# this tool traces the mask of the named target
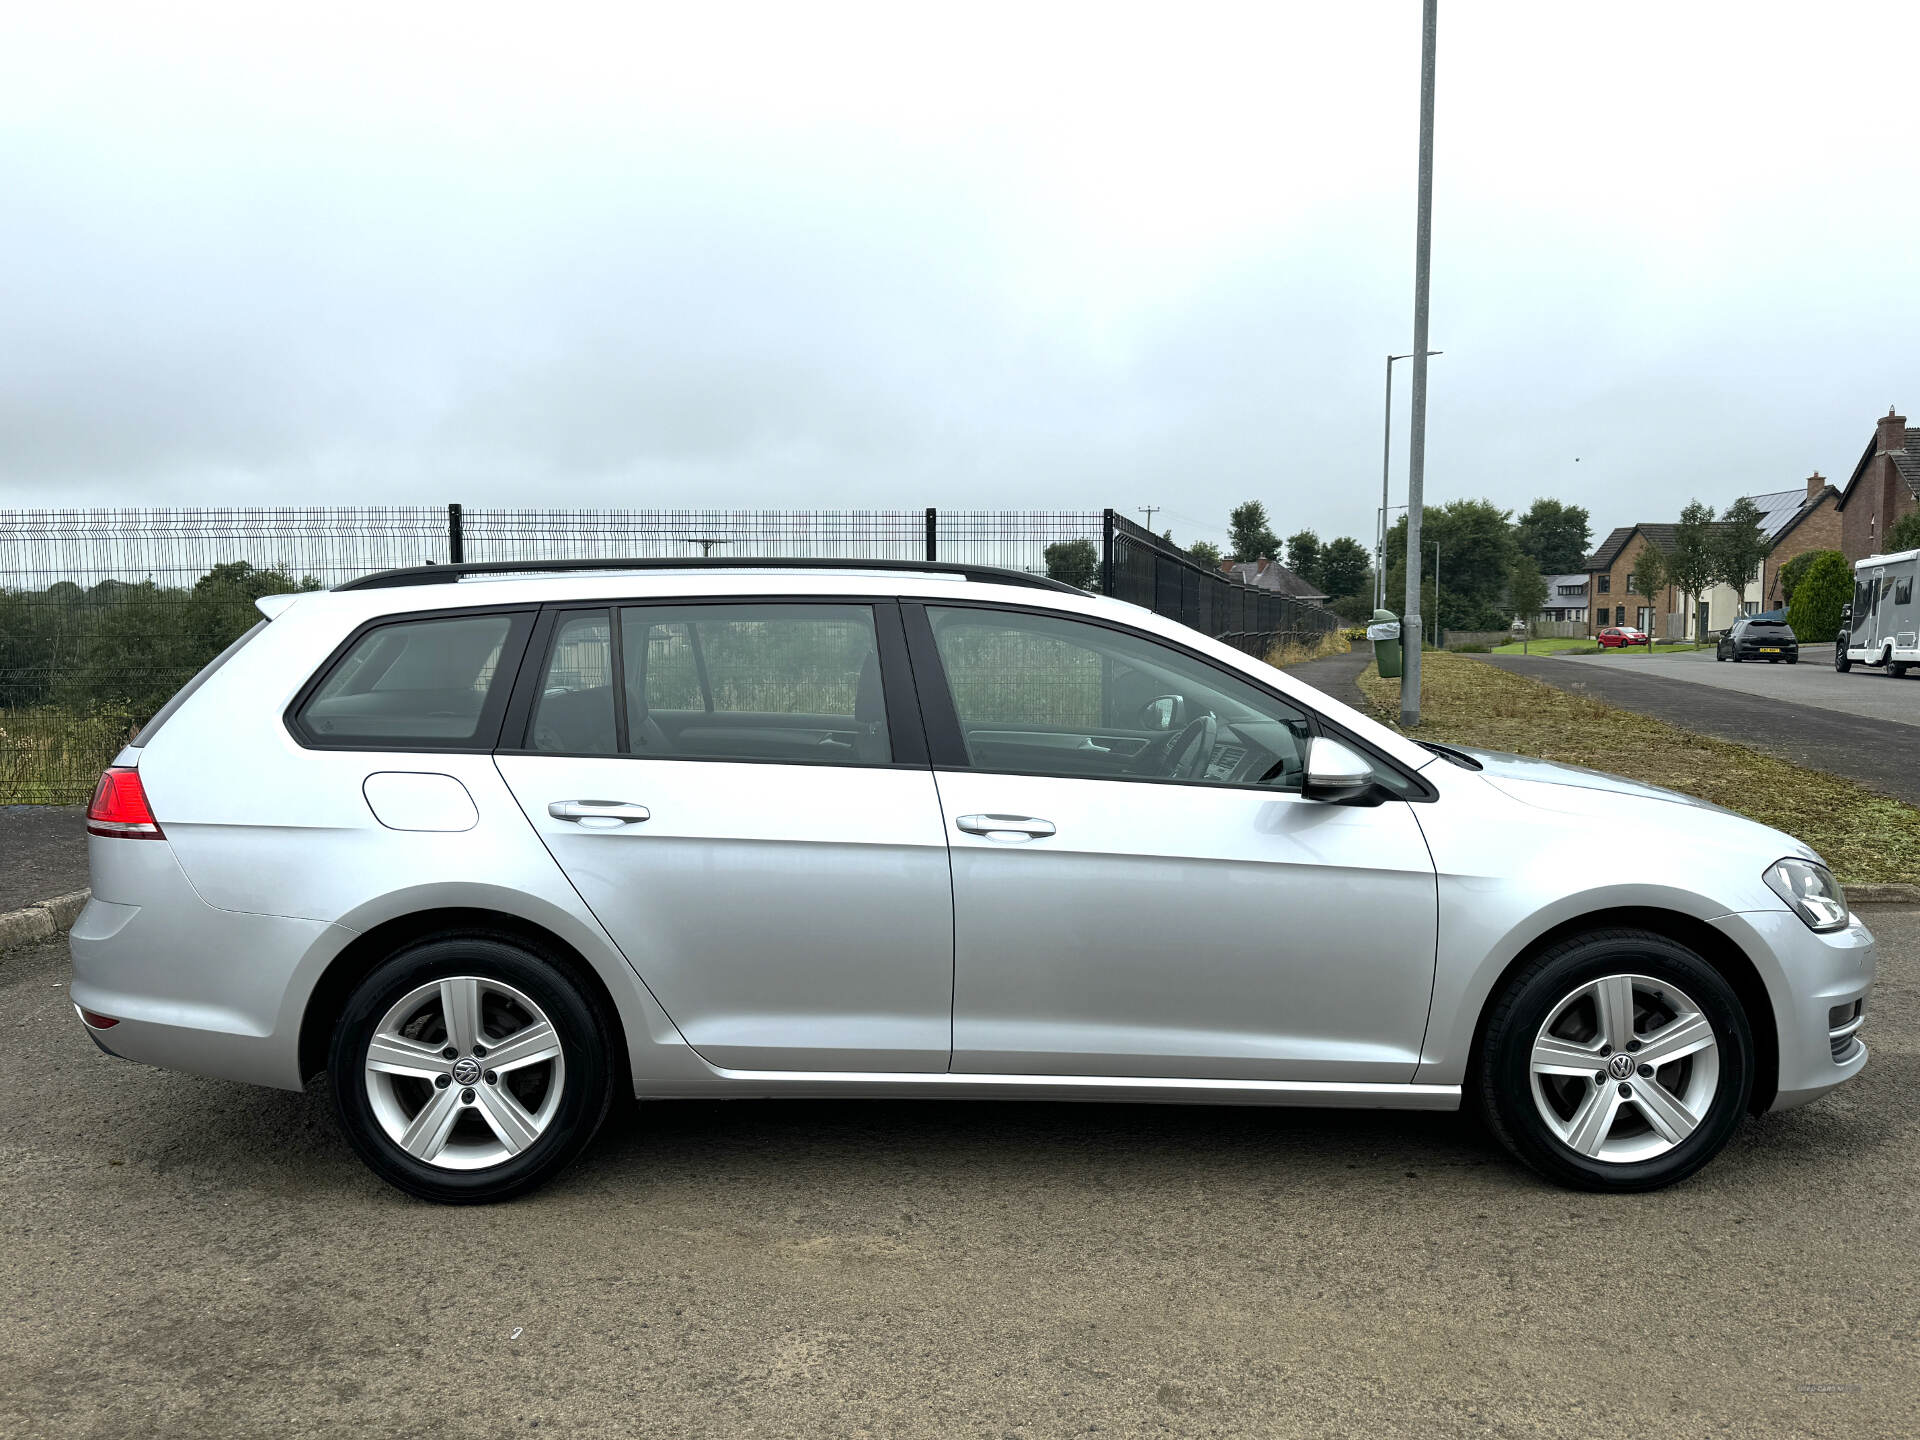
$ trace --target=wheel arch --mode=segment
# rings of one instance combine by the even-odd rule
[[[501,937],[531,949],[567,973],[600,1011],[611,1032],[619,1082],[632,1094],[628,1033],[622,1010],[600,973],[575,946],[537,922],[502,911],[473,906],[445,906],[392,917],[360,934],[329,961],[310,993],[302,1013],[298,1047],[299,1074],[304,1081],[326,1070],[331,1034],[353,990],[379,964],[405,946],[430,938],[469,936]]]
[[[1530,940],[1507,964],[1488,991],[1477,1017],[1467,1062],[1467,1076],[1478,1074],[1488,1022],[1513,975],[1547,948],[1590,931],[1625,928],[1650,931],[1691,949],[1726,979],[1748,1016],[1755,1047],[1755,1074],[1748,1112],[1759,1115],[1771,1107],[1778,1087],[1779,1063],[1778,1020],[1767,987],[1755,963],[1731,938],[1707,922],[1685,913],[1656,907],[1619,907],[1572,916]]]

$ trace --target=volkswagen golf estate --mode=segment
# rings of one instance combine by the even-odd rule
[[[1807,1103],[1860,1072],[1874,942],[1815,853],[1793,838],[1674,792],[1538,761],[1418,743],[1226,645],[1135,607],[1015,573],[946,565],[597,563],[390,570],[326,591],[261,600],[265,618],[181,691],[104,774],[89,815],[93,897],[71,933],[76,1012],[103,1051],[148,1064],[291,1089],[325,1073],[344,1134],[376,1174],[413,1195],[454,1203],[530,1192],[583,1152],[615,1098],[838,1096],[1038,1098],[1478,1110],[1514,1156],[1567,1186],[1642,1191],[1692,1174],[1747,1115]]]

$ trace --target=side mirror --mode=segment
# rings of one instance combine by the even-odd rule
[[[1323,736],[1310,738],[1307,750],[1303,795],[1309,799],[1334,802],[1357,799],[1370,791],[1374,784],[1374,769],[1370,762],[1345,744]]]
[[[1165,695],[1148,702],[1142,709],[1140,720],[1142,729],[1169,731],[1178,727],[1185,719],[1185,698],[1177,695]]]

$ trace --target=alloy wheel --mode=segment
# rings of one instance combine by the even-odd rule
[[[410,991],[388,1009],[370,1039],[364,1063],[364,1083],[374,1118],[390,1140],[414,1159],[445,1170],[475,1170],[498,1164],[521,1154],[541,1138],[558,1111],[566,1080],[565,1058],[557,1029],[538,1004],[519,990],[491,978],[461,975],[434,980]]]
[[[1707,1017],[1690,997],[1670,982],[1639,974],[1612,974],[1583,984],[1556,1003],[1535,1036],[1529,1060],[1531,1092],[1542,1121],[1563,1144],[1589,1159],[1623,1164],[1654,1159],[1682,1144],[1704,1121],[1720,1086],[1719,1042]]]

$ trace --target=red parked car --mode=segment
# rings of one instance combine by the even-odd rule
[[[1604,648],[1615,648],[1633,645],[1650,645],[1650,639],[1646,633],[1634,627],[1622,626],[1603,629],[1597,638],[1600,645]]]

